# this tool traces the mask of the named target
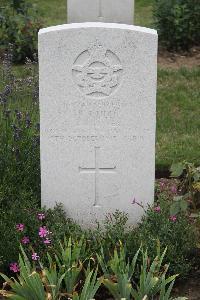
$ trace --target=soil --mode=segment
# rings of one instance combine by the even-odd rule
[[[186,297],[190,300],[200,300],[200,273],[196,273],[198,274],[194,274],[193,278],[186,279],[185,281],[181,281],[177,283],[175,288],[174,289],[174,296],[182,296]]]
[[[180,68],[181,67],[191,68],[196,67],[200,67],[200,47],[193,47],[189,52],[177,53],[173,52],[169,52],[163,49],[159,49],[158,61],[158,65],[162,68],[168,68],[175,69],[175,70]]]

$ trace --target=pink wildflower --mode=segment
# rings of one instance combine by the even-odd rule
[[[178,193],[177,192],[177,188],[174,184],[171,188],[171,192],[174,194]]]
[[[23,244],[29,244],[30,242],[30,241],[29,237],[25,236],[24,236],[21,241]]]
[[[19,266],[15,261],[14,263],[10,263],[9,269],[15,273],[19,272],[20,270]]]
[[[162,212],[161,211],[161,210],[160,206],[156,206],[158,207],[154,207],[154,211],[158,213]]]
[[[32,260],[36,261],[40,258],[38,254],[37,253],[33,253],[32,256]]]
[[[51,240],[47,238],[44,240],[44,244],[48,245],[51,244]]]
[[[162,189],[165,185],[165,183],[164,182],[160,182],[160,186]]]
[[[175,222],[177,221],[177,217],[174,215],[173,215],[169,217],[170,221]]]
[[[43,213],[38,213],[37,216],[39,220],[44,220],[45,218],[45,214]]]
[[[47,226],[42,226],[44,227],[40,227],[39,230],[39,236],[42,238],[46,237],[49,233],[49,232],[46,227]]]
[[[22,232],[24,229],[25,225],[21,223],[17,224],[16,227],[17,231],[18,231]]]

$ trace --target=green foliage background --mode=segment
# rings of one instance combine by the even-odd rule
[[[167,0],[169,1],[161,0],[155,0],[154,9],[155,24],[158,30],[159,38],[163,45],[167,47],[170,50],[189,50],[191,46],[200,45],[200,4],[199,0]]]

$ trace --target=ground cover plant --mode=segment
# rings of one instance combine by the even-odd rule
[[[128,259],[133,259],[133,255],[142,244],[144,249],[148,249],[148,254],[151,259],[156,256],[158,243],[162,251],[167,247],[167,252],[164,259],[164,263],[170,262],[170,272],[178,274],[182,277],[187,276],[195,264],[195,257],[191,255],[196,248],[198,243],[198,236],[195,224],[195,220],[188,211],[180,211],[172,215],[170,211],[173,203],[173,197],[176,195],[174,191],[170,193],[172,186],[174,190],[177,188],[173,185],[169,188],[168,184],[163,181],[158,184],[157,195],[157,203],[155,207],[147,209],[145,214],[140,224],[136,228],[127,226],[128,216],[123,213],[118,211],[113,214],[108,215],[101,227],[97,222],[96,228],[88,230],[84,230],[72,220],[68,217],[60,205],[50,210],[35,208],[34,209],[30,202],[29,206],[19,207],[13,206],[7,211],[1,209],[1,214],[2,218],[0,226],[2,240],[5,242],[0,245],[1,266],[0,267],[2,271],[7,272],[12,271],[12,265],[17,262],[20,242],[23,246],[30,258],[33,252],[43,260],[46,255],[47,251],[52,254],[57,252],[60,247],[59,241],[65,236],[67,240],[72,236],[76,239],[80,239],[83,235],[85,238],[84,243],[86,247],[82,256],[82,260],[97,253],[99,255],[103,253],[105,257],[109,256],[110,251],[114,251],[115,247],[123,243],[126,248],[126,254]],[[132,206],[133,211],[135,205],[142,205],[134,200]],[[5,247],[9,250],[5,252]]]
[[[125,299],[129,300],[133,299],[138,300],[152,298],[158,294],[160,299],[166,300],[171,299],[171,293],[174,282],[177,275],[167,276],[168,265],[163,266],[163,259],[167,249],[161,254],[159,246],[157,249],[157,255],[154,260],[150,261],[147,252],[140,248],[134,255],[132,260],[127,259],[126,251],[122,244],[115,248],[114,252],[110,252],[108,257],[105,257],[103,251],[96,257],[87,256],[85,240],[83,236],[80,240],[64,239],[64,244],[60,243],[57,253],[53,255],[47,253],[46,258],[47,263],[44,264],[37,253],[33,252],[31,256],[32,263],[21,245],[21,253],[19,256],[19,263],[12,263],[11,268],[16,274],[19,273],[15,279],[10,278],[3,274],[0,274],[6,282],[1,293],[6,298],[26,300],[30,298],[40,300],[47,299],[72,299],[76,300],[80,299],[85,300],[93,299],[96,295],[101,285],[106,289],[104,293],[110,293],[116,300]],[[135,269],[138,269],[139,279],[135,273]],[[141,256],[141,263],[138,264],[138,257]],[[6,289],[6,285],[11,287],[11,291]],[[18,226],[19,231],[23,226]],[[81,258],[85,256],[84,260]]]
[[[193,209],[194,213],[198,213],[198,210],[200,206],[200,167],[195,167],[195,165],[191,163],[184,161],[184,162],[177,164],[172,165],[171,170],[171,176],[174,177],[180,177],[181,175],[181,178],[179,186],[179,190],[181,190],[182,194],[178,196],[174,199],[176,200],[173,205],[171,209],[175,214],[181,210],[183,211],[188,209],[188,205],[189,206]]]

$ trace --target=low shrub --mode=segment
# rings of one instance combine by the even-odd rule
[[[16,62],[23,62],[27,57],[32,59],[35,52],[37,52],[37,34],[39,30],[42,26],[42,24],[38,17],[38,13],[29,2],[25,1],[18,1],[14,0],[9,2],[3,7],[1,7],[0,20],[0,35],[1,45],[0,47],[4,50],[9,48],[9,44],[13,44],[13,60]]]
[[[161,181],[159,185],[160,186],[157,192],[158,200],[154,207],[148,209],[137,229],[135,231],[135,235],[128,241],[129,255],[131,255],[131,248],[135,240],[138,246],[141,242],[144,247],[148,249],[150,257],[155,256],[156,252],[155,242],[159,241],[161,245],[161,249],[163,250],[167,247],[166,261],[170,262],[170,270],[175,273],[179,274],[183,277],[187,276],[192,269],[195,261],[195,257],[191,257],[191,253],[197,247],[197,235],[196,228],[194,224],[194,221],[187,212],[179,212],[175,215],[171,214],[171,206],[173,202],[173,198],[169,198],[169,191],[163,191],[163,184],[166,185],[165,181]],[[172,186],[175,188],[174,183]]]
[[[174,199],[176,200],[172,207],[174,212],[178,212],[182,207],[182,210],[192,209],[195,213],[197,213],[199,208],[200,208],[200,167],[195,167],[195,165],[191,163],[184,161],[185,162],[174,164],[172,165],[171,170],[171,177],[178,178],[179,178],[179,190],[181,191],[181,195],[180,195]]]
[[[42,260],[48,251],[56,252],[59,247],[59,241],[65,235],[69,237],[72,234],[78,238],[83,234],[79,226],[67,218],[62,206],[58,205],[53,209],[41,210],[36,202],[35,203],[29,199],[29,204],[27,200],[26,205],[13,203],[12,207],[8,210],[1,208],[0,213],[1,217],[0,222],[0,235],[1,239],[0,248],[0,270],[3,272],[9,273],[10,264],[18,259],[20,242],[24,246],[27,252],[31,254],[33,251],[39,255]]]
[[[80,239],[84,235],[85,250],[81,255],[81,259],[84,260],[88,257],[98,255],[103,251],[105,259],[109,259],[110,254],[123,243],[126,248],[127,257],[133,260],[133,254],[142,243],[144,249],[148,249],[149,257],[152,259],[157,253],[156,243],[159,244],[163,252],[166,246],[168,250],[165,258],[164,263],[170,262],[170,269],[172,273],[176,273],[183,277],[187,275],[190,271],[195,259],[190,257],[190,253],[195,247],[197,242],[195,229],[194,225],[189,223],[188,217],[181,213],[176,216],[170,216],[170,207],[167,203],[167,208],[162,204],[153,208],[149,208],[138,227],[134,228],[128,227],[125,221],[127,216],[122,213],[117,212],[109,216],[101,226],[97,225],[96,229],[84,230],[66,215],[61,205],[57,205],[54,209],[42,210],[38,208],[33,209],[32,202],[24,207],[16,207],[14,204],[9,211],[1,210],[0,235],[3,242],[0,246],[1,268],[5,272],[9,272],[9,264],[16,260],[18,256],[20,243],[24,244],[30,257],[32,252],[37,253],[42,261],[47,251],[50,253],[58,253],[60,248],[59,240],[62,240],[65,235],[68,240],[71,235],[76,239]],[[65,247],[67,242],[64,242]],[[5,253],[5,246],[7,250]]]
[[[154,11],[154,15],[156,26],[158,30],[159,38],[162,44],[167,47],[168,50],[189,50],[190,47],[200,44],[200,4],[199,0],[155,0]]]
[[[4,297],[8,298],[26,300],[31,297],[38,300],[49,299],[57,300],[67,298],[73,300],[80,300],[93,299],[96,295],[98,290],[102,284],[106,287],[115,300],[125,299],[130,300],[132,299],[137,300],[152,298],[158,294],[160,299],[171,300],[171,293],[174,282],[177,275],[167,277],[168,266],[163,266],[163,260],[166,250],[161,254],[159,248],[156,258],[150,263],[147,252],[140,249],[136,252],[132,261],[128,261],[125,249],[121,244],[119,249],[115,249],[110,255],[108,262],[106,264],[104,254],[97,257],[101,268],[98,273],[98,263],[93,257],[88,257],[85,261],[81,260],[81,252],[85,252],[84,236],[81,240],[71,240],[65,241],[64,245],[60,244],[59,255],[54,255],[46,254],[46,262],[45,266],[41,261],[37,253],[33,252],[31,257],[32,263],[21,246],[21,254],[19,257],[19,263],[12,263],[13,272],[17,274],[17,279],[9,278],[5,275],[1,274],[7,284],[11,289],[7,290],[4,283],[4,289],[0,292]],[[140,271],[139,282],[135,276],[135,270],[137,267]],[[137,262],[139,254],[142,257],[141,264]],[[91,267],[91,260],[95,261],[94,267]]]

